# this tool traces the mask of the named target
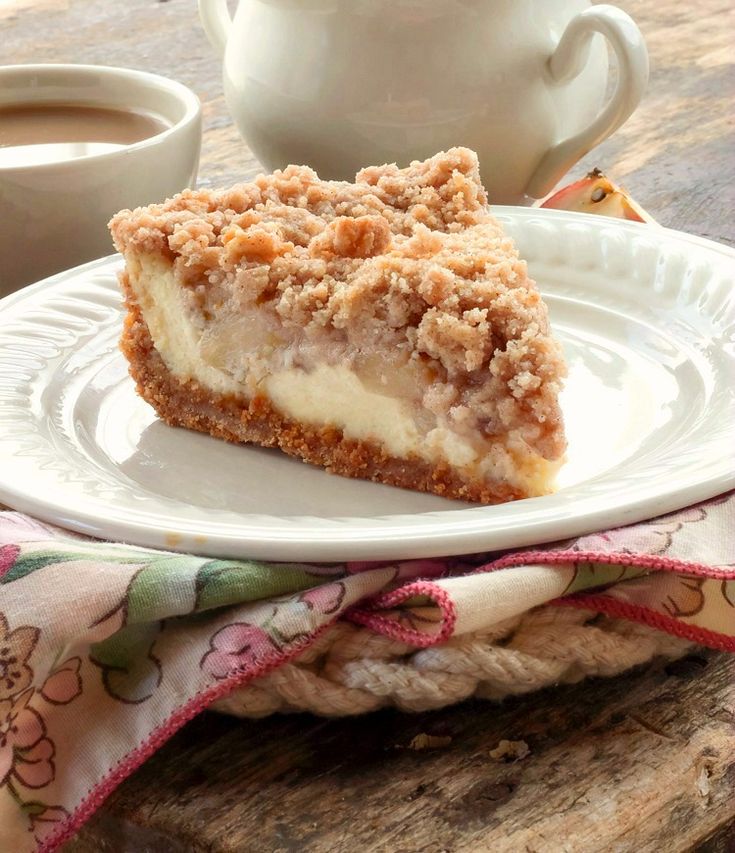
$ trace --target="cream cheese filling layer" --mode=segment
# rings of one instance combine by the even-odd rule
[[[282,369],[265,376],[260,385],[276,409],[288,418],[318,426],[328,424],[338,427],[346,438],[376,441],[385,447],[389,454],[401,458],[413,455],[434,463],[443,460],[468,474],[506,482],[531,494],[547,494],[559,464],[550,462],[537,455],[515,454],[508,447],[494,442],[483,455],[454,431],[440,424],[428,433],[417,426],[413,402],[378,393],[365,387],[358,375],[347,367],[323,364],[308,372],[298,368]],[[249,396],[246,387],[226,370],[207,362],[203,357],[201,342],[202,334],[190,318],[188,309],[169,262],[159,257],[129,252],[126,257],[131,286],[156,349],[171,372],[181,379],[192,379],[218,393]]]

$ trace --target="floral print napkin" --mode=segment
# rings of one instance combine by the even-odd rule
[[[294,658],[337,619],[347,619],[421,648],[442,642],[453,635],[479,630],[544,603],[582,607],[641,622],[717,649],[735,651],[735,496],[735,492],[645,523],[535,549],[506,554],[393,563],[354,563],[343,565],[271,564],[249,560],[218,560],[87,540],[11,512],[0,513],[0,851],[54,851],[94,812],[107,795],[184,723],[230,690]]]

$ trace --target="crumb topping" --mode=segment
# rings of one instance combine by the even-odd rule
[[[165,203],[118,213],[110,223],[115,245],[121,252],[161,255],[169,259],[198,327],[256,314],[269,329],[277,329],[281,352],[270,346],[250,351],[243,369],[255,370],[289,352],[289,363],[307,368],[318,358],[351,364],[357,371],[379,371],[390,386],[390,366],[414,365],[416,399],[428,410],[451,420],[459,431],[493,437],[515,429],[526,443],[548,458],[559,458],[565,446],[557,398],[565,370],[559,347],[550,335],[547,310],[514,246],[487,209],[475,153],[457,147],[403,169],[391,165],[362,169],[354,183],[321,181],[311,168],[293,166],[224,191],[188,190]]]

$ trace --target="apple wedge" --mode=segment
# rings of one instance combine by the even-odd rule
[[[544,208],[565,210],[596,214],[627,220],[651,223],[656,222],[625,190],[602,173],[599,169],[595,168],[583,178],[564,187],[541,202],[538,206]]]

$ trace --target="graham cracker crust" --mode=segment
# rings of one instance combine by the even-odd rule
[[[284,418],[262,395],[249,399],[212,392],[193,380],[182,381],[169,371],[153,344],[149,331],[129,286],[125,272],[120,277],[128,309],[120,345],[129,363],[130,374],[136,383],[138,392],[167,424],[203,432],[234,443],[248,443],[277,448],[288,454],[342,476],[363,479],[449,498],[486,504],[496,504],[529,496],[505,483],[491,483],[475,480],[465,481],[445,463],[433,464],[417,457],[398,458],[388,455],[381,446],[372,442],[347,438],[334,426],[316,427]]]

